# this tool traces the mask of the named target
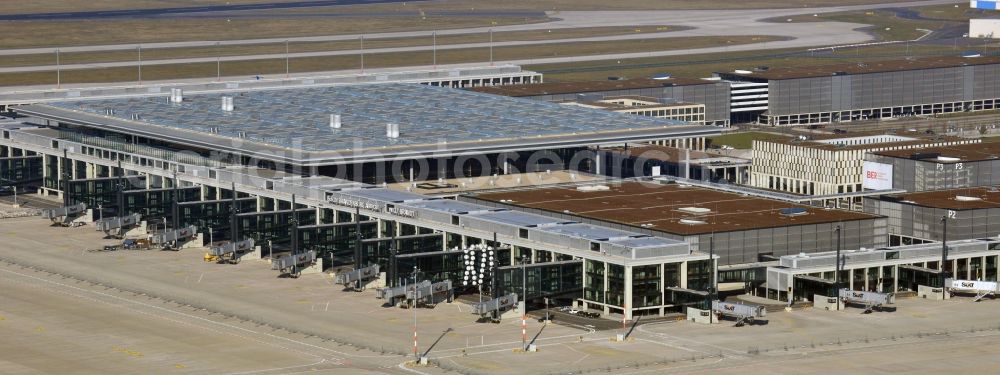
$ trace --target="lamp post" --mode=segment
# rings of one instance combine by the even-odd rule
[[[142,54],[141,44],[137,46],[138,54],[138,85],[141,86],[142,84]]]
[[[220,42],[216,42],[216,47],[217,61],[217,77],[216,82],[221,81],[221,59],[220,46]]]
[[[835,278],[835,293],[839,294],[841,282],[841,226],[837,225],[835,229],[836,235],[836,239]]]
[[[526,329],[526,315],[527,305],[526,280],[526,265],[529,259],[526,255],[522,255],[521,263],[522,267],[522,298],[524,306],[522,310],[522,349],[526,351],[527,350]]]
[[[947,235],[947,216],[942,216],[941,221],[942,225],[942,255],[940,269],[940,275],[941,287],[944,288],[947,276],[947,272],[945,266],[948,260]]]
[[[57,47],[57,49],[55,49],[55,54],[57,70],[57,88],[61,88],[61,74],[60,55],[60,51]]]
[[[418,346],[417,325],[416,302],[416,293],[417,277],[419,270],[417,266],[414,266],[413,273],[413,283],[414,287],[413,292],[413,303],[412,307],[413,313],[413,351],[415,359],[419,362]]]

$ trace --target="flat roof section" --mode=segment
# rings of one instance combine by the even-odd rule
[[[886,134],[883,130],[842,134],[809,134],[806,139],[792,137],[788,138],[764,140],[759,142],[766,142],[792,145],[820,150],[839,151],[864,150],[892,146],[908,146],[949,142],[969,141],[971,139],[951,136],[908,133],[902,134]]]
[[[635,79],[570,82],[557,82],[473,88],[471,91],[513,97],[524,97],[557,94],[566,94],[596,92],[678,86],[709,85],[720,83],[716,81],[688,78],[673,78],[662,80],[647,78],[633,78]]]
[[[963,162],[969,162],[984,161],[1000,159],[1000,142],[982,142],[973,147],[967,146],[945,146],[906,150],[894,150],[874,152],[873,154],[890,157],[912,159],[943,164],[949,164]]]
[[[948,57],[936,57],[914,58],[899,60],[876,61],[786,68],[770,68],[766,70],[755,70],[748,73],[720,72],[719,74],[776,80],[832,76],[837,75],[849,75],[916,70],[978,65],[996,64],[1000,63],[1000,57],[992,57],[988,56],[974,57],[946,56]]]
[[[957,210],[1000,208],[1000,192],[991,190],[998,190],[994,188],[978,187],[976,188],[968,188],[915,193],[894,195],[885,197],[882,199],[896,201],[902,203],[934,208]]]
[[[237,93],[185,95],[183,103],[170,103],[166,97],[142,97],[71,101],[16,107],[23,114],[96,128],[100,128],[195,146],[263,156],[276,156],[288,161],[332,162],[348,160],[375,161],[431,153],[435,155],[470,151],[499,152],[521,148],[526,150],[577,146],[603,142],[619,142],[625,139],[654,139],[690,133],[718,132],[715,128],[688,124],[679,121],[627,115],[594,109],[568,107],[548,102],[503,97],[454,89],[414,84],[371,84],[363,85],[249,91]],[[222,111],[222,96],[234,96],[234,111]],[[386,136],[387,123],[398,124],[398,138]],[[341,128],[331,128],[331,115],[341,114]]]
[[[689,158],[691,165],[712,166],[726,166],[749,165],[751,161],[746,159],[694,150],[687,150],[678,148],[648,144],[642,144],[640,145],[630,145],[628,148],[622,147],[605,148],[601,150],[626,156],[639,157],[649,160],[656,160],[680,164],[684,162],[686,153]]]
[[[862,213],[824,209],[785,202],[745,196],[686,185],[634,182],[627,182],[619,185],[610,185],[608,190],[581,191],[575,188],[555,188],[479,194],[471,197],[493,202],[572,215],[622,224],[679,235],[693,235],[719,232],[868,219],[879,217]],[[783,209],[793,209],[790,215],[781,213]]]

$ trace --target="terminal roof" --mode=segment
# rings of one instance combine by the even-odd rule
[[[610,91],[678,86],[709,85],[719,83],[715,81],[687,78],[673,78],[661,80],[648,78],[634,78],[636,79],[591,81],[579,82],[558,82],[473,88],[472,91],[514,97],[523,97],[558,94],[566,94]]]
[[[474,198],[532,209],[539,209],[557,214],[590,219],[664,232],[676,235],[692,235],[720,232],[869,219],[878,216],[853,212],[818,208],[677,184],[663,184],[656,182],[628,182],[610,186],[608,191],[583,191],[573,188],[555,188],[479,194]],[[789,208],[804,208],[804,214],[787,215],[780,211]]]
[[[292,162],[328,163],[385,160],[411,155],[443,154],[475,150],[492,152],[581,146],[596,143],[659,138],[696,133],[715,133],[718,129],[670,120],[626,115],[594,109],[568,107],[547,102],[504,97],[454,89],[415,84],[376,84],[249,91],[234,93],[185,95],[183,103],[170,103],[166,97],[145,97],[68,101],[17,107],[24,114],[211,149],[274,157]],[[234,111],[222,111],[220,101],[222,96],[234,96]],[[387,123],[399,124],[398,138],[386,136]],[[342,128],[331,128],[331,115],[341,114]]]

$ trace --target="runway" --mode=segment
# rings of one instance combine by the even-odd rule
[[[548,14],[556,20],[550,22],[492,27],[495,32],[614,26],[680,26],[691,29],[664,32],[532,41],[513,41],[493,43],[494,48],[581,42],[629,41],[658,38],[748,35],[765,35],[783,37],[787,40],[729,46],[713,46],[676,50],[578,56],[571,56],[495,61],[499,63],[527,64],[557,63],[647,57],[671,56],[722,52],[813,47],[868,42],[873,37],[860,29],[869,25],[839,22],[777,23],[765,20],[802,14],[827,13],[874,9],[953,4],[955,0],[928,0],[902,3],[804,8],[744,10],[624,11],[565,11]],[[142,44],[142,48],[174,48],[241,45],[292,42],[311,42],[359,40],[360,34],[285,38],[272,38],[218,41],[209,40]],[[259,54],[255,55],[147,60],[142,61],[142,66],[275,59],[284,59],[286,54]],[[61,53],[134,50],[140,45],[132,44],[81,46],[60,48]],[[138,66],[138,60],[100,63],[70,64],[58,66],[62,70],[108,68]],[[430,38],[432,31],[413,31],[370,34],[363,35],[366,40],[389,38],[424,37]],[[293,58],[359,55],[362,50],[348,50],[292,53],[286,57]],[[429,44],[424,46],[365,49],[365,54],[429,51],[436,47]],[[0,56],[24,54],[53,53],[55,48],[0,49]],[[55,65],[0,68],[0,73],[13,73],[57,70]],[[437,31],[437,35],[451,35],[485,33],[491,29],[481,27]],[[449,50],[490,47],[490,43],[462,43],[436,46],[437,50]]]

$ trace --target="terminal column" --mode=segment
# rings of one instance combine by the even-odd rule
[[[630,307],[633,307],[631,301],[632,303],[633,284],[632,280],[633,272],[633,268],[630,266],[625,266],[624,273],[623,314],[625,320],[632,320],[632,312]]]

